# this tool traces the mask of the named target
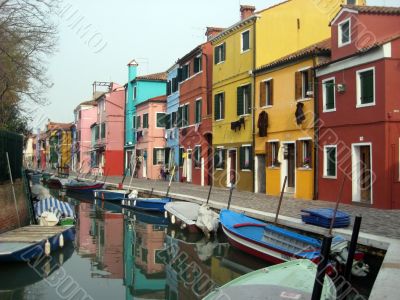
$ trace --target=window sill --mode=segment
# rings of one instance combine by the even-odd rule
[[[342,43],[338,42],[338,48],[340,48],[351,44],[351,40],[345,43]]]
[[[250,52],[250,47],[249,49],[243,50],[241,50],[240,54],[244,54]]]
[[[219,171],[223,171],[225,169],[221,168],[215,168],[215,170]]]
[[[225,62],[226,61],[221,61],[217,63],[214,65],[219,65]]]
[[[326,179],[337,179],[337,176],[328,176],[324,175],[323,178]]]
[[[224,120],[225,119],[217,119],[219,120],[215,120],[215,122],[220,122]]]
[[[375,106],[376,105],[375,102],[375,100],[373,103],[362,104],[358,103],[356,106],[356,108],[360,108],[367,107]]]
[[[247,114],[243,114],[239,116],[239,118],[251,116],[250,115],[248,112]]]
[[[280,166],[269,166],[268,169],[275,170],[280,170]]]
[[[249,169],[242,169],[239,171],[246,172],[250,172],[253,170]]]
[[[336,108],[332,109],[323,110],[323,113],[336,112]]]
[[[260,109],[266,109],[271,108],[274,106],[272,105],[268,105],[260,107]]]
[[[313,169],[309,167],[300,167],[296,169],[299,169],[297,170],[304,171],[312,171]]]
[[[296,100],[296,102],[304,102],[312,100],[312,98],[310,97],[306,97],[308,98],[301,98]]]

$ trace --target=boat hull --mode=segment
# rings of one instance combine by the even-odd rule
[[[84,185],[80,186],[76,185],[66,185],[64,186],[65,188],[68,192],[79,193],[88,193],[92,194],[94,190],[101,189],[103,188],[104,184],[105,183],[96,183],[98,184],[88,185]]]
[[[120,201],[123,199],[127,198],[128,194],[129,196],[129,191],[121,190],[94,190],[93,192],[95,198],[110,201]]]
[[[171,198],[137,198],[133,199],[123,199],[121,205],[128,208],[133,209],[145,211],[163,213],[165,210],[164,206],[169,202],[171,202]]]

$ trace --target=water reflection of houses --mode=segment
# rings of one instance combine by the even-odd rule
[[[164,249],[165,230],[166,226],[162,225],[151,224],[127,218],[125,222],[124,255],[124,284],[126,287],[126,299],[133,299],[138,297],[142,299],[164,299],[165,276],[165,266],[162,257],[162,253]]]

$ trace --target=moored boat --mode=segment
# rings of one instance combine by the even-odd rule
[[[71,180],[63,186],[68,192],[81,193],[93,193],[93,191],[98,189],[102,189],[104,185],[104,182],[89,182],[83,181]]]
[[[165,210],[164,206],[168,203],[171,202],[171,198],[167,197],[155,198],[142,198],[139,197],[135,198],[130,198],[124,199],[121,201],[121,205],[132,209],[147,211],[152,212],[156,212],[163,213]]]
[[[102,189],[98,189],[93,191],[94,195],[94,197],[99,199],[111,201],[119,201],[125,198],[127,198],[130,192],[127,190],[112,190]]]
[[[215,290],[203,299],[207,300],[230,299],[230,300],[239,299],[267,300],[271,299],[311,299],[311,297],[317,271],[317,265],[309,260],[303,259],[301,260],[296,260],[276,265],[251,272],[233,280],[221,287]],[[334,284],[328,276],[325,277],[322,293],[320,299],[325,300],[331,300],[336,299],[337,292]]]

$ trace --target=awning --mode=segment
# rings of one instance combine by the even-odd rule
[[[64,217],[75,217],[75,213],[73,207],[68,203],[59,200],[53,197],[50,197],[45,199],[38,201],[40,202],[35,203],[34,208],[36,216],[41,216],[41,214],[45,211],[50,211],[53,209],[51,208],[56,208],[61,212]]]

